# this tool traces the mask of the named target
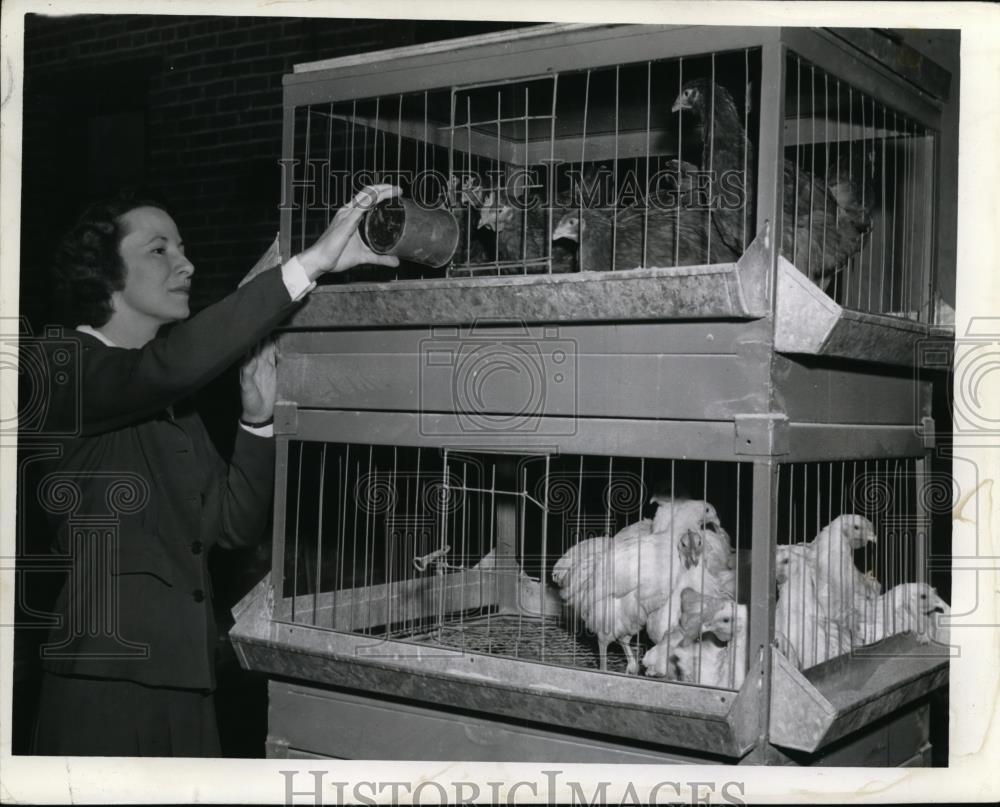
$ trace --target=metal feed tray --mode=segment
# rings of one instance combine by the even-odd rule
[[[587,732],[736,759],[750,750],[756,739],[753,729],[756,689],[746,685],[741,692],[571,667],[519,658],[507,658],[430,643],[432,633],[425,631],[422,642],[348,633],[274,620],[268,576],[233,609],[236,623],[229,634],[242,666],[274,676],[367,692],[382,697],[402,698],[448,710],[460,709],[554,727],[569,733]],[[559,646],[596,667],[595,652],[563,629]],[[455,645],[473,640],[477,629],[467,623],[462,631],[444,628],[441,635]],[[748,681],[759,679],[758,662],[752,665]],[[545,626],[547,640],[550,622],[536,620],[538,633]],[[530,653],[530,639],[518,650]],[[610,654],[609,663],[617,665],[615,654]]]
[[[289,328],[306,328],[444,325],[496,320],[556,323],[598,321],[692,319],[756,319],[766,315],[766,281],[768,267],[762,239],[757,238],[738,262],[676,267],[583,272],[567,274],[413,280],[337,285],[318,288],[288,322]]]
[[[798,671],[777,649],[773,650],[773,669],[771,711],[771,741],[776,745],[793,750],[813,752],[860,729],[947,684],[948,676],[949,648],[935,644],[920,645],[912,635],[897,635],[874,645],[869,645],[803,672]]]
[[[768,315],[770,228],[766,225],[738,262],[692,266],[516,276],[415,280],[337,285],[318,288],[286,324],[293,329],[455,325],[491,321],[563,323],[573,322],[758,319]],[[774,349],[781,353],[832,357],[909,366],[920,359],[919,343],[929,338],[948,338],[952,332],[901,316],[878,315],[852,310],[839,305],[790,262],[778,256]]]
[[[740,692],[598,671],[594,645],[581,640],[556,619],[495,615],[401,637],[386,638],[345,633],[274,620],[268,576],[233,609],[236,622],[230,635],[242,666],[271,675],[343,687],[558,726],[738,758],[754,746],[753,717],[757,708],[760,659],[753,660]],[[948,648],[918,644],[912,636],[897,636],[800,673],[778,650],[772,649],[771,741],[780,747],[813,753],[945,685],[948,673]],[[608,662],[613,671],[623,669],[623,655],[611,651]],[[492,641],[508,645],[484,647],[488,619]],[[489,654],[490,650],[517,655],[512,658]]]
[[[775,349],[782,353],[837,357],[892,364],[911,365],[919,360],[918,343],[929,338],[948,338],[954,334],[948,329],[931,326],[900,316],[879,315],[847,309],[838,304],[790,262],[779,256],[777,290],[775,334]]]

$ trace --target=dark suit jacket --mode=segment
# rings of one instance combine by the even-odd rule
[[[252,544],[262,537],[273,492],[274,441],[239,430],[229,467],[218,456],[198,415],[181,401],[239,359],[285,317],[293,306],[277,267],[262,274],[226,298],[137,350],[109,347],[85,333],[66,334],[79,340],[69,372],[77,372],[78,382],[53,381],[47,424],[56,433],[77,432],[60,440],[64,452],[39,487],[39,495],[55,526],[55,550],[65,557],[70,576],[55,605],[62,622],[42,651],[46,669],[64,673],[133,680],[149,685],[207,689],[214,687],[213,655],[215,632],[206,554],[214,544],[230,547]]]

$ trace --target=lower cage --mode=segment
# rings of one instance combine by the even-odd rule
[[[701,600],[689,608],[671,588],[682,583],[704,595],[714,590],[710,565],[700,562],[700,553],[723,546],[728,599],[745,604],[749,598],[749,564],[738,562],[748,549],[752,473],[747,464],[629,458],[476,454],[389,447],[294,443],[289,450],[285,523],[283,597],[290,621],[337,630],[575,668],[626,672],[628,652],[637,660],[691,609],[708,610]],[[745,635],[738,658],[731,658],[729,680],[716,684],[737,690],[747,664]],[[650,637],[646,618],[655,611],[664,629]],[[636,538],[635,551],[626,556],[610,550],[629,539]],[[703,501],[711,516],[680,511]],[[581,589],[569,578],[590,576]],[[613,578],[620,591],[604,591]],[[677,517],[662,515],[677,504]],[[603,644],[594,634],[608,633]]]
[[[589,456],[521,455],[288,441],[279,459],[279,523],[272,606],[261,591],[245,603],[233,634],[245,665],[283,676],[491,714],[737,760],[754,747],[764,658],[749,645],[747,613],[754,579],[752,528],[754,517],[754,475],[764,467],[748,463]],[[816,754],[926,697],[946,682],[947,637],[939,620],[948,607],[915,609],[898,592],[935,594],[926,581],[926,497],[918,458],[779,465],[775,502],[777,597],[771,677],[771,742],[791,752]]]
[[[659,621],[674,626],[707,608],[703,598],[688,609],[672,589],[683,586],[745,604],[750,601],[750,531],[753,469],[750,464],[633,458],[475,454],[378,446],[355,446],[296,442],[289,450],[286,497],[283,594],[291,622],[527,660],[594,668],[596,633],[610,634],[607,670],[622,668],[624,639],[641,653],[664,638],[648,630],[650,611],[666,608]],[[932,631],[934,600],[924,612],[899,606],[889,594],[905,584],[924,594],[928,520],[915,458],[885,460],[787,464],[779,468],[777,506],[778,560],[779,633],[793,644],[822,640],[828,647],[797,650],[798,667],[805,668],[898,633]],[[850,610],[849,597],[857,612],[853,626],[830,609]],[[833,647],[824,621],[840,624],[839,644]],[[708,516],[682,512],[695,502],[703,502]],[[684,534],[693,528],[700,547],[684,547]],[[560,558],[577,565],[560,581]],[[860,538],[827,531],[852,526]],[[576,571],[584,594],[570,590]],[[631,540],[636,551],[616,551]],[[640,614],[618,614],[637,604]],[[725,577],[723,592],[711,577]]]

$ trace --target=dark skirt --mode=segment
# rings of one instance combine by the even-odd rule
[[[104,756],[215,757],[220,755],[219,739],[212,693],[206,691],[147,686],[131,681],[60,675],[46,672],[42,681],[33,750],[37,755]]]

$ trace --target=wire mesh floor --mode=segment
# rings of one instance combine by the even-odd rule
[[[593,636],[574,632],[566,622],[556,617],[542,618],[502,614],[481,617],[443,625],[433,630],[407,634],[394,633],[392,638],[419,642],[464,651],[586,669],[600,669],[600,663],[596,640]],[[626,658],[620,646],[615,642],[608,647],[607,671],[626,673]],[[645,648],[640,646],[637,651],[639,659],[644,654]]]

